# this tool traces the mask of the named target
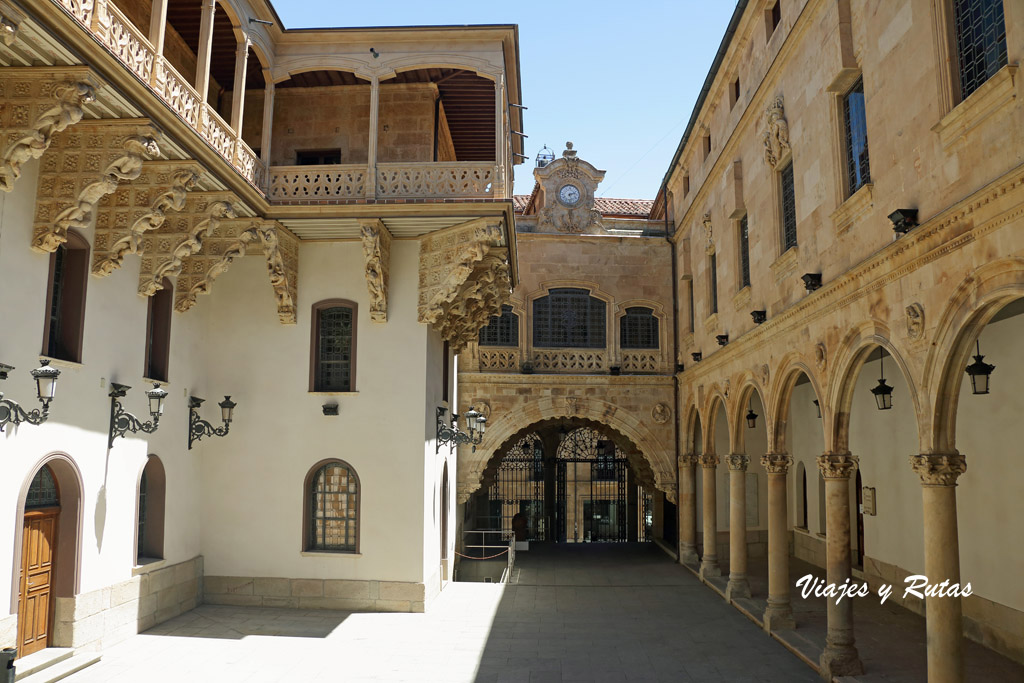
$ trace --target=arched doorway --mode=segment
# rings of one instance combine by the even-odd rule
[[[624,542],[628,540],[627,463],[626,457],[613,441],[594,428],[583,427],[564,432],[556,454],[556,522],[559,542]]]

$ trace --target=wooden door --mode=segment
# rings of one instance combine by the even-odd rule
[[[57,539],[57,527],[59,507],[25,511],[24,520],[22,558],[18,618],[18,656],[22,657],[45,648],[48,644],[52,621],[54,559]]]

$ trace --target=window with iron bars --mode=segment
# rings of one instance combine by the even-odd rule
[[[961,99],[966,99],[1001,68],[1007,64],[1007,50],[1003,0],[954,0],[953,5],[955,20],[956,43],[960,85]]]
[[[750,269],[749,238],[748,223],[748,218],[746,214],[740,219],[739,226],[740,258],[740,288],[751,286]]]
[[[795,206],[794,173],[792,161],[780,173],[780,178],[782,201],[783,236],[783,251],[797,246],[797,224]]]
[[[850,196],[866,183],[870,183],[870,173],[863,80],[859,79],[844,98],[843,102],[845,135],[848,178],[848,192]]]
[[[479,331],[479,346],[518,346],[518,316],[512,312],[512,307],[508,305],[502,305],[501,316],[492,316],[488,324]]]
[[[589,290],[574,288],[559,288],[550,290],[549,295],[533,301],[533,346],[543,348],[604,348],[606,344],[606,302],[591,296]]]
[[[315,390],[327,392],[334,391],[350,391],[352,382],[353,309],[342,306],[322,309],[318,311]]]
[[[620,347],[624,349],[659,349],[659,321],[654,315],[653,309],[645,307],[628,307],[620,320]]]

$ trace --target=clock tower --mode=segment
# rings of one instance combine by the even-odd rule
[[[595,189],[604,178],[605,172],[578,158],[572,142],[567,142],[561,157],[535,169],[534,174],[537,184],[538,215],[537,230],[541,232],[584,233],[603,233],[602,215],[595,207]]]

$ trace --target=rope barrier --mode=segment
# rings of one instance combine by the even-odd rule
[[[461,557],[466,559],[483,560],[493,559],[499,557],[504,554],[508,552],[507,548],[499,553],[495,555],[487,557],[473,557],[462,554],[455,551],[455,554]]]

